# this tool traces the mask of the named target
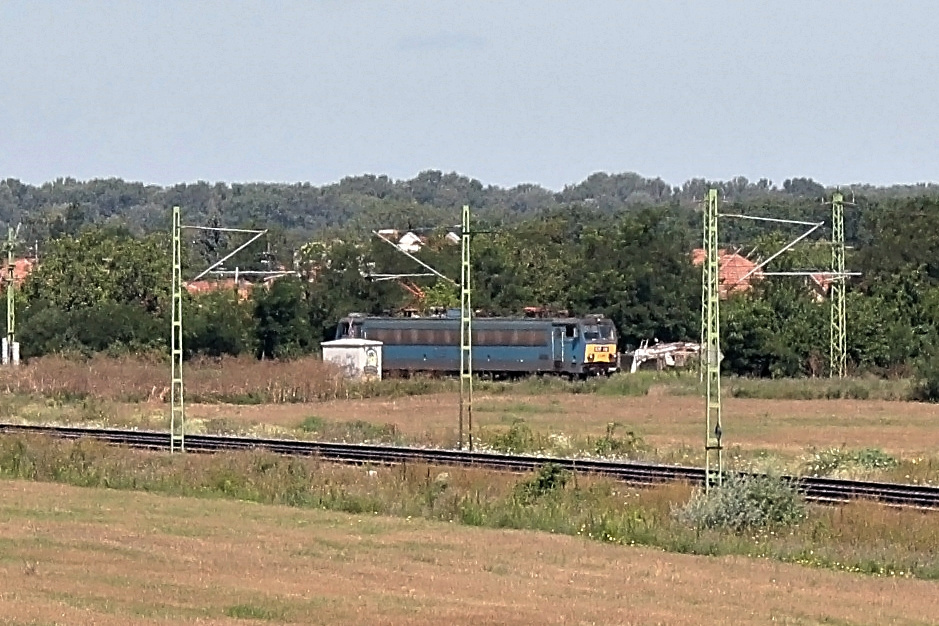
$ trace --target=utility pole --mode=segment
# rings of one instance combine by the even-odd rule
[[[206,231],[218,233],[235,233],[252,235],[249,239],[196,275],[192,280],[197,280],[209,274],[220,275],[237,275],[280,276],[291,272],[275,271],[253,271],[239,270],[229,271],[218,269],[227,261],[265,235],[269,231],[252,229],[212,227],[181,224],[180,210],[179,206],[174,206],[172,212],[172,287],[171,306],[172,312],[170,345],[171,357],[171,401],[170,424],[170,452],[185,452],[185,422],[183,360],[183,310],[182,303],[184,286],[182,276],[182,229]]]
[[[15,340],[15,250],[17,240],[18,228],[8,227],[8,238],[5,245],[7,253],[7,270],[6,274],[7,290],[7,329],[6,336],[3,340],[2,353],[2,364],[18,365],[20,360],[19,343]]]
[[[717,486],[722,485],[723,468],[721,406],[720,363],[723,356],[720,349],[720,322],[719,311],[720,293],[718,235],[718,190],[709,189],[704,214],[704,228],[703,297],[702,349],[704,361],[703,365],[706,389],[705,486],[707,492],[710,488],[715,473]]]
[[[173,209],[172,237],[173,243],[172,293],[171,358],[171,396],[170,451],[185,451],[185,425],[183,367],[182,299],[182,270],[180,208],[176,205]]]
[[[846,371],[846,317],[845,294],[845,249],[844,226],[844,199],[842,193],[834,192],[832,199],[832,238],[831,243],[832,259],[830,291],[830,377],[844,378]]]
[[[460,400],[459,423],[459,448],[463,450],[464,442],[464,412],[467,418],[468,428],[468,450],[473,451],[473,433],[472,410],[473,391],[472,370],[472,318],[470,244],[471,240],[470,223],[470,210],[468,205],[464,205],[462,209],[461,230],[461,276],[460,291],[461,295],[460,352]]]

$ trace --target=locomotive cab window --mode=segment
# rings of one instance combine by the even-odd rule
[[[613,326],[606,324],[586,324],[584,327],[584,338],[587,340],[613,340]]]
[[[565,333],[566,337],[571,338],[576,338],[578,335],[578,330],[576,325],[570,324],[572,325],[566,325],[565,329]]]

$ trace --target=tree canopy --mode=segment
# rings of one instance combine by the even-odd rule
[[[450,278],[460,279],[459,247],[444,237],[459,220],[459,206],[470,203],[479,232],[473,239],[472,271],[475,307],[492,314],[520,314],[525,307],[538,306],[574,314],[603,313],[615,321],[624,350],[646,339],[696,340],[700,331],[701,275],[690,254],[701,242],[700,200],[711,185],[722,190],[726,212],[826,223],[797,248],[773,261],[772,269],[823,269],[830,262],[828,190],[809,178],[793,178],[778,186],[768,180],[690,181],[675,187],[634,174],[596,174],[557,193],[529,184],[503,190],[456,174],[427,171],[406,182],[379,176],[350,177],[328,186],[201,183],[163,188],[115,180],[79,181],[64,179],[36,187],[9,180],[0,182],[0,221],[23,222],[30,247],[39,249],[40,265],[21,286],[20,336],[25,357],[60,351],[165,350],[168,334],[170,261],[168,229],[169,206],[182,205],[188,223],[271,229],[268,236],[247,248],[225,266],[263,270],[280,265],[298,274],[255,285],[246,300],[231,289],[185,297],[187,355],[253,354],[261,358],[288,357],[317,350],[320,342],[331,337],[338,319],[352,311],[381,314],[416,305],[445,307],[459,304],[453,284],[434,276],[397,281],[375,281],[376,274],[425,273],[425,269],[370,233],[379,228],[413,229],[425,238],[417,257]],[[939,321],[939,198],[936,186],[856,187],[845,216],[849,268],[864,274],[848,284],[848,348],[851,367],[881,373],[902,372],[929,353]],[[732,296],[723,306],[725,368],[741,374],[770,376],[822,374],[827,364],[828,304],[800,277],[758,281],[750,292]],[[722,219],[720,241],[725,248],[763,258],[799,233],[793,227]],[[190,277],[246,240],[238,234],[186,233],[185,274]]]

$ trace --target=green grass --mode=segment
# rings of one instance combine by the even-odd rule
[[[870,574],[939,579],[939,525],[934,514],[893,510],[867,503],[838,508],[809,507],[805,518],[796,525],[763,525],[740,532],[721,528],[700,528],[675,518],[674,511],[689,499],[690,490],[677,485],[637,492],[611,480],[564,474],[550,470],[524,477],[453,468],[440,469],[411,465],[374,469],[329,465],[309,459],[291,458],[264,453],[231,453],[215,455],[173,455],[135,452],[86,441],[65,441],[36,437],[8,436],[0,440],[0,477],[60,482],[80,486],[138,490],[177,495],[233,499],[354,513],[417,517],[485,527],[526,529],[581,536],[598,541],[652,546],[671,551],[709,555],[738,554]],[[261,620],[277,608],[253,602],[239,608],[246,615],[258,608]]]
[[[839,399],[903,401],[912,399],[912,382],[907,379],[883,379],[871,377],[851,378],[835,380],[822,378],[784,379],[763,379],[729,378],[723,385],[729,396],[740,398],[804,400]]]
[[[339,421],[329,421],[314,415],[306,418],[299,423],[297,429],[320,440],[337,441],[352,443],[366,443],[371,442],[400,444],[405,442],[394,424],[377,424],[363,420]]]
[[[522,402],[509,402],[505,403],[486,401],[477,403],[474,407],[474,411],[485,413],[499,413],[519,415],[557,414],[566,412],[556,400],[548,405],[538,405]]]
[[[234,619],[251,620],[282,621],[285,619],[285,611],[276,607],[266,606],[261,606],[254,604],[239,604],[228,607],[225,611],[225,615]]]

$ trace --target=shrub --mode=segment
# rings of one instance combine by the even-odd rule
[[[910,391],[910,399],[917,401],[928,402],[939,402],[939,354],[930,354],[921,360],[917,365],[915,372],[915,377],[913,385]]]
[[[516,494],[519,500],[524,503],[531,503],[552,493],[562,490],[570,479],[570,472],[553,463],[549,463],[542,467],[536,475],[530,479],[520,482],[516,487]]]
[[[397,443],[401,442],[396,424],[376,424],[363,420],[341,421],[328,421],[318,416],[308,416],[297,426],[301,431],[317,435],[319,439],[355,443],[368,442]]]
[[[535,438],[531,429],[525,421],[520,419],[516,419],[506,432],[495,435],[489,443],[491,447],[495,450],[506,452],[520,452],[531,451],[535,445]]]
[[[637,435],[634,431],[626,431],[625,436],[616,434],[616,429],[623,425],[619,423],[608,423],[606,434],[603,438],[598,439],[594,447],[595,453],[600,456],[617,455],[623,456],[634,455],[646,449],[647,448],[641,436]]]
[[[778,478],[770,476],[750,476],[739,474],[732,474],[725,479],[722,486],[713,488],[708,492],[698,490],[687,504],[672,512],[678,520],[698,529],[728,529],[739,533],[747,530],[791,525],[803,520],[806,514],[804,502],[793,486]]]
[[[812,458],[804,465],[803,472],[815,476],[829,476],[839,471],[854,469],[872,470],[887,469],[895,467],[900,463],[897,459],[877,448],[866,448],[858,450],[832,449],[814,453]]]

